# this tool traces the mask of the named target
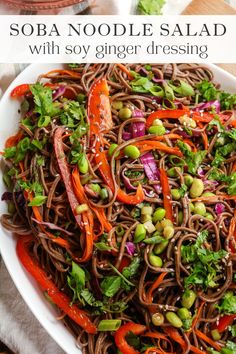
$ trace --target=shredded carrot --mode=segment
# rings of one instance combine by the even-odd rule
[[[205,129],[202,133],[202,136],[204,145],[204,149],[207,150],[209,145],[208,138],[207,133],[206,135]],[[200,121],[198,124],[201,129],[204,127],[202,123]]]
[[[44,75],[42,76],[47,77],[52,77],[57,75],[58,74],[70,76],[72,78],[80,78],[81,76],[81,74],[75,71],[71,70],[66,70],[57,69],[50,71]],[[56,75],[53,75],[54,74]]]
[[[209,196],[204,197],[204,196],[192,199],[191,198],[191,202],[202,202],[200,201],[207,203],[213,203],[217,202],[221,200],[236,200],[236,196],[234,195],[220,194],[221,195]]]
[[[173,213],[172,209],[170,188],[169,184],[168,177],[165,170],[162,168],[160,168],[160,180],[162,189],[163,197],[163,201],[164,207],[166,211],[166,218],[172,221],[173,221]]]
[[[156,290],[162,282],[165,277],[168,273],[166,272],[164,272],[160,274],[156,280],[152,285],[148,291],[147,294],[147,302],[150,303],[152,302],[152,295],[155,289]]]
[[[144,152],[156,149],[162,151],[163,151],[169,154],[175,155],[181,157],[183,156],[182,152],[176,147],[170,147],[158,141],[152,140],[145,140],[141,141],[138,141],[132,144],[138,147],[141,153],[145,153]]]
[[[118,63],[116,65],[125,73],[126,73],[128,78],[130,79],[128,80],[132,80],[133,79],[133,75],[131,73],[127,68],[127,67],[122,64]]]
[[[6,148],[9,148],[17,145],[20,140],[21,140],[23,136],[23,132],[21,131],[20,130],[17,134],[10,137],[6,140],[5,145]]]
[[[182,348],[185,348],[186,344],[182,337],[179,333],[178,330],[172,327],[164,327],[163,330],[167,333],[170,338],[174,340],[174,341],[182,346]]]
[[[173,347],[171,342],[167,337],[165,334],[158,332],[148,332],[142,335],[145,337],[156,339],[158,339],[160,341],[161,339],[166,341],[169,344],[171,352],[169,354],[173,353]],[[162,349],[161,346],[160,349]]]
[[[198,354],[207,354],[207,352],[205,351],[203,351],[192,345],[190,345],[190,349],[193,353]]]
[[[195,316],[192,323],[191,328],[187,333],[188,338],[189,336],[190,335],[192,331],[195,327],[198,322],[203,308],[205,304],[204,300],[199,307]]]
[[[197,336],[205,342],[212,346],[214,348],[218,351],[222,350],[221,349],[221,346],[216,343],[217,342],[213,340],[203,333],[197,329],[196,328],[195,332]]]

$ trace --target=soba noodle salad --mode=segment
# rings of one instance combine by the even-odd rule
[[[215,82],[210,68],[195,64],[131,64],[72,64],[62,70],[56,70],[40,75],[36,83],[26,83],[16,87],[11,93],[11,98],[21,101],[21,117],[17,134],[7,139],[3,156],[5,163],[4,180],[8,190],[1,196],[8,204],[8,212],[0,219],[5,228],[15,234],[19,260],[60,314],[59,318],[74,335],[83,354],[173,354],[185,353],[236,354],[236,214],[235,210],[236,190],[236,119],[234,113],[236,95],[222,91]]]

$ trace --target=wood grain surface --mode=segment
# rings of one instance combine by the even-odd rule
[[[182,14],[187,15],[236,15],[236,10],[234,9],[230,6],[223,0],[193,0],[187,7],[183,12]]]

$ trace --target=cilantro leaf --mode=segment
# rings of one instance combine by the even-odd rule
[[[229,292],[226,292],[221,302],[221,304],[216,306],[221,313],[226,314],[235,314],[236,312],[236,295],[234,295],[232,291],[227,291]]]
[[[208,179],[213,180],[220,181],[225,183],[228,184],[227,191],[228,194],[231,195],[236,195],[236,172],[234,172],[230,175],[228,176],[224,174],[220,171],[215,168],[213,168],[210,172],[208,176]]]
[[[74,294],[72,302],[73,303],[77,298],[80,299],[80,294],[82,290],[85,286],[85,278],[86,280],[85,271],[79,265],[72,261],[72,269],[70,275],[67,276],[67,283],[70,288],[73,292]]]
[[[115,295],[121,287],[122,283],[122,280],[120,276],[106,276],[101,283],[101,285],[102,293],[108,297],[111,297]]]
[[[86,111],[85,110],[84,105],[76,101],[70,101],[64,105],[62,113],[60,115],[60,120],[62,124],[68,126],[66,127],[72,128],[76,127],[79,124],[83,124],[86,128],[85,122],[84,124],[84,119],[86,115]],[[85,134],[87,130],[85,128],[85,130]]]
[[[60,110],[53,101],[51,88],[43,86],[42,84],[38,83],[35,84],[30,86],[30,89],[33,95],[35,104],[35,112],[39,113],[40,117],[39,116],[39,121],[40,125],[38,123],[38,126],[46,126],[50,123],[50,117],[56,116],[60,111]],[[45,117],[49,118],[45,122]],[[42,119],[44,119],[44,122],[42,122]]]
[[[99,307],[103,306],[103,305],[102,301],[96,300],[96,299],[92,293],[86,288],[87,289],[83,289],[80,293],[81,298],[89,305],[93,307]]]
[[[184,142],[180,141],[179,140],[177,144],[184,155],[185,157],[186,163],[188,167],[188,171],[193,174],[196,174],[196,172],[198,168],[202,162],[205,157],[207,152],[204,150],[199,151],[195,152],[191,152],[188,148]]]
[[[206,101],[219,100],[220,102],[221,110],[229,110],[233,109],[236,104],[236,94],[231,94],[226,92],[222,90],[218,90],[213,83],[206,80],[203,80],[202,82],[196,85],[197,88],[200,94],[200,101]]]
[[[129,266],[130,267],[125,267],[122,272],[123,276],[128,279],[134,276],[138,270],[139,266],[140,266],[141,260],[139,257],[134,257],[132,260],[132,261]]]
[[[182,245],[181,250],[181,256],[184,263],[191,263],[191,272],[189,276],[184,279],[185,285],[187,287],[191,285],[196,285],[200,286],[204,288],[210,287],[214,287],[218,284],[215,281],[216,276],[219,269],[219,263],[223,257],[227,255],[227,251],[222,250],[215,252],[204,248],[203,245],[206,240],[208,235],[208,231],[202,231],[199,235],[195,243],[191,245]]]
[[[104,242],[98,242],[93,245],[99,250],[102,251],[107,251],[111,250],[111,247],[109,246]]]
[[[162,13],[162,9],[165,3],[165,0],[140,0],[138,4],[138,10],[140,14],[145,15],[161,15]]]

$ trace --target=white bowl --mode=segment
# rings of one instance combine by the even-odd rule
[[[15,247],[16,242],[13,236],[0,226],[0,251],[7,268],[15,284],[26,303],[41,324],[49,334],[59,345],[65,352],[72,354],[78,354],[82,352],[76,347],[74,338],[68,330],[63,325],[60,321],[56,320],[56,313],[52,306],[46,301],[38,286],[31,276],[24,270],[17,257]],[[5,140],[10,136],[17,132],[18,128],[19,112],[18,114],[19,105],[19,101],[10,99],[10,92],[17,85],[25,83],[33,83],[40,74],[60,67],[60,65],[44,64],[32,64],[23,71],[12,83],[0,101],[1,134],[0,135],[0,152],[4,147]],[[208,65],[213,71],[215,75],[215,81],[219,82],[222,88],[230,92],[236,92],[236,78],[215,65]],[[6,202],[0,202],[0,210],[1,214],[6,212]],[[5,187],[0,176],[0,196],[5,191]]]

